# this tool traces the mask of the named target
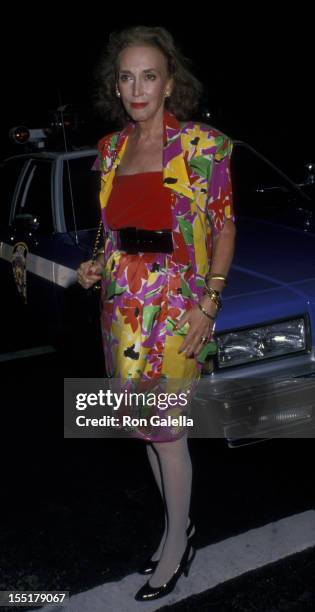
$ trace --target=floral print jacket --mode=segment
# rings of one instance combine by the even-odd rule
[[[179,123],[174,115],[165,110],[164,119],[163,177],[165,187],[172,189],[172,235],[174,251],[169,257],[168,267],[171,275],[177,277],[180,284],[179,290],[182,295],[196,300],[200,298],[204,284],[204,277],[211,263],[212,238],[221,231],[227,218],[234,221],[230,167],[230,159],[233,145],[231,140],[221,132],[208,125],[191,121]],[[100,198],[105,234],[105,260],[117,247],[117,231],[109,229],[106,219],[106,206],[111,192],[114,176],[127,145],[128,137],[134,128],[134,123],[129,123],[123,130],[105,136],[98,143],[100,166],[102,174]]]

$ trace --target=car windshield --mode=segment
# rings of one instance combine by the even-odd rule
[[[306,230],[315,227],[314,210],[314,202],[295,183],[280,170],[249,145],[243,142],[235,141],[231,162],[231,169],[233,185],[234,204],[237,215],[259,218],[277,222],[296,227],[302,227]]]

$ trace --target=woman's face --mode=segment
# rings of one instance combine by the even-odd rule
[[[172,80],[168,75],[166,58],[160,50],[154,47],[141,45],[127,47],[120,53],[117,86],[117,90],[120,94],[122,103],[126,111],[133,121],[146,121],[151,119],[160,113],[162,117],[164,109],[165,93],[171,94]]]

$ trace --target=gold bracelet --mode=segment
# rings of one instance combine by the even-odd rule
[[[212,279],[215,280],[220,280],[224,281],[224,285],[227,285],[227,279],[225,275],[221,274],[212,273],[208,272],[205,277],[205,283],[207,283],[207,281]]]
[[[214,302],[217,307],[217,309],[221,309],[222,308],[222,304],[220,294],[219,292],[211,288],[210,288],[206,285],[204,289],[204,295],[206,295]]]
[[[199,302],[198,305],[199,309],[203,312],[203,314],[209,318],[209,319],[214,320],[215,320],[216,317],[209,314],[203,307]]]
[[[204,291],[204,295],[208,296],[210,299],[215,305],[217,310],[219,311],[222,307],[222,303],[217,300],[216,299],[205,292]]]
[[[208,293],[213,295],[219,300],[221,299],[220,292],[217,290],[211,287],[209,287],[206,283],[205,287],[205,291]]]

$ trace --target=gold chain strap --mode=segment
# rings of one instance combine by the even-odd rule
[[[103,225],[102,219],[101,219],[99,224],[94,243],[92,258],[92,262],[95,262],[98,253],[101,237],[101,236]],[[100,282],[98,282],[91,288],[92,292],[99,291],[101,288]]]
[[[101,219],[99,224],[95,240],[93,250],[92,259],[93,263],[96,259],[96,257],[100,242],[102,229],[103,226],[102,219]]]

